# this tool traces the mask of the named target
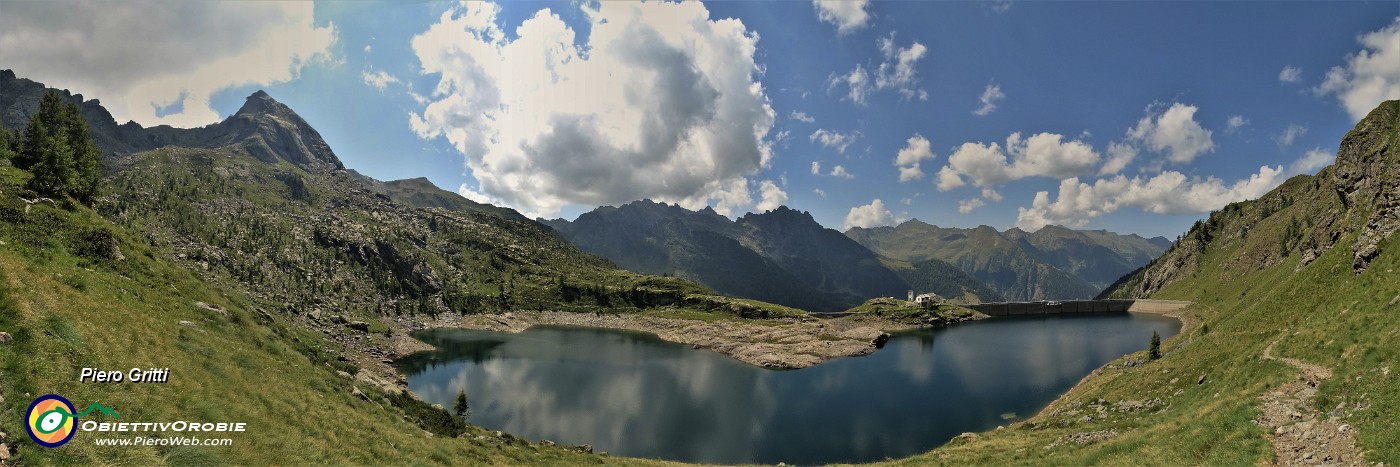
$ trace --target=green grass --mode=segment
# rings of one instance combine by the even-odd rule
[[[856,316],[872,316],[907,324],[919,325],[924,324],[942,324],[960,321],[972,316],[975,312],[964,307],[950,304],[941,304],[927,307],[919,305],[914,305],[904,300],[889,298],[875,298],[867,301],[861,305],[850,309],[846,312]]]
[[[182,464],[374,464],[392,462],[585,465],[612,459],[526,443],[512,438],[475,439],[487,431],[463,425],[461,438],[446,437],[439,411],[399,399],[392,401],[377,389],[336,376],[335,360],[345,349],[277,313],[269,320],[254,311],[255,303],[239,293],[220,290],[173,263],[86,208],[35,206],[25,215],[13,190],[0,186],[0,308],[0,331],[10,332],[15,340],[0,346],[0,427],[17,453],[11,460],[31,465],[110,464],[143,465]],[[121,421],[234,421],[247,423],[248,432],[230,434],[232,447],[97,447],[94,433],[79,432],[69,444],[53,449],[36,446],[24,434],[22,416],[34,397],[49,393],[61,394],[80,408],[97,401],[120,412]],[[163,384],[79,383],[77,374],[84,367],[125,371],[134,367],[170,367],[170,382]],[[109,231],[126,260],[97,255],[80,232]],[[195,302],[217,303],[227,310],[226,317],[194,307]],[[13,168],[0,168],[0,180],[21,179]],[[180,326],[178,321],[193,321],[195,328]],[[364,399],[351,394],[357,389],[367,395]]]
[[[1273,451],[1256,420],[1260,395],[1298,377],[1299,371],[1284,363],[1260,358],[1265,348],[1275,341],[1274,356],[1294,358],[1333,369],[1334,376],[1320,385],[1314,408],[1325,413],[1342,404],[1342,418],[1358,430],[1358,445],[1369,462],[1394,463],[1400,459],[1400,355],[1400,303],[1400,240],[1395,234],[1381,244],[1381,253],[1364,273],[1354,273],[1352,249],[1360,233],[1354,226],[1364,226],[1376,207],[1363,205],[1348,209],[1342,206],[1332,186],[1332,167],[1313,177],[1297,176],[1261,199],[1229,205],[1195,227],[1149,270],[1164,274],[1174,264],[1178,273],[1151,298],[1193,301],[1181,333],[1162,342],[1163,358],[1149,362],[1142,351],[1113,362],[1056,402],[1048,411],[1023,423],[969,440],[957,440],[931,452],[895,463],[1033,465],[1243,465],[1275,462]],[[1160,400],[1164,403],[1149,410],[1084,419],[1086,405],[1100,399],[1113,403],[1126,400]],[[1338,231],[1334,246],[1301,269],[1303,237],[1318,228],[1327,229],[1313,235],[1322,237]],[[1083,445],[1049,446],[1067,435],[1113,429],[1117,436]],[[1143,273],[1122,280],[1116,293],[1131,295],[1146,288]],[[1394,160],[1397,139],[1392,123],[1380,141],[1389,141],[1389,160]]]

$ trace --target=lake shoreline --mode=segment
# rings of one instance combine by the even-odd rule
[[[1147,308],[1134,310],[1130,309],[1129,313],[1165,316],[1175,319],[1181,323],[1178,333],[1168,338],[1163,343],[1164,348],[1184,336],[1189,336],[1200,325],[1200,319],[1193,313],[1188,311],[1189,303],[1174,309],[1165,309]],[[1096,368],[1082,378],[1074,385],[1048,404],[1033,416],[1017,422],[1013,426],[1028,422],[1033,422],[1054,411],[1063,408],[1063,402],[1067,401],[1076,393],[1102,375],[1104,370],[1115,362],[1131,355],[1130,353]]]
[[[710,321],[631,314],[583,313],[551,311],[517,311],[493,315],[472,315],[434,320],[420,323],[412,329],[455,328],[517,333],[538,325],[564,325],[626,330],[650,333],[663,340],[718,352],[748,364],[768,369],[797,369],[810,367],[835,358],[868,355],[875,351],[896,332],[941,327],[968,320],[985,319],[986,315],[976,314],[970,317],[936,325],[903,323],[871,316],[849,316],[832,319],[804,318],[788,318],[764,320],[724,319]],[[423,345],[403,346],[403,350],[427,350],[428,344],[419,342]]]

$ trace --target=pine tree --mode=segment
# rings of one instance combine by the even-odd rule
[[[1161,357],[1160,348],[1160,337],[1157,331],[1154,330],[1149,345],[1149,360],[1156,360]]]
[[[465,389],[461,389],[457,395],[454,402],[454,413],[459,417],[464,419],[469,416],[470,410],[466,394]]]
[[[33,175],[29,182],[29,188],[41,194],[52,196],[61,196],[69,192],[74,172],[72,161],[72,151],[64,140],[57,135],[48,134],[39,142],[38,161],[29,168]]]
[[[19,149],[11,160],[16,167],[30,171],[33,175],[29,187],[43,195],[57,197],[70,196],[85,204],[91,204],[98,194],[100,183],[100,154],[91,135],[91,131],[76,104],[63,102],[61,96],[55,91],[50,90],[41,99],[39,112],[32,116],[24,133],[21,144],[13,145]],[[0,136],[0,142],[9,138]]]
[[[0,127],[0,160],[10,160],[17,156],[18,153],[19,133]]]
[[[89,126],[82,116],[76,104],[68,103],[63,109],[62,123],[66,130],[67,142],[72,152],[74,174],[69,194],[84,204],[90,205],[97,197],[101,179],[100,154],[92,137]]]

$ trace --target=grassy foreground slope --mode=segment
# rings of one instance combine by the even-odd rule
[[[279,315],[258,313],[245,295],[212,286],[92,211],[63,202],[29,204],[21,186],[28,174],[8,166],[0,169],[0,303],[0,330],[12,334],[13,341],[0,345],[0,429],[15,452],[9,461],[35,465],[106,464],[362,464],[408,459],[429,463],[593,464],[607,460],[562,448],[532,445],[471,427],[450,426],[438,417],[444,413],[416,401],[388,396],[373,386],[337,375],[339,345]],[[58,393],[82,408],[97,401],[119,412],[120,421],[92,414],[79,420],[147,422],[198,421],[246,422],[247,432],[229,434],[231,447],[97,447],[95,433],[79,432],[69,444],[53,449],[37,446],[26,437],[22,416],[35,396]],[[168,367],[172,371],[167,384],[79,383],[78,374],[85,367],[126,371],[133,367]],[[461,439],[444,436],[465,429]]]
[[[1343,139],[1337,163],[1314,176],[1297,176],[1259,199],[1232,204],[1200,223],[1164,256],[1121,281],[1109,295],[1195,301],[1186,311],[1182,333],[1163,343],[1163,358],[1150,362],[1143,351],[1114,361],[1030,421],[989,433],[962,437],[935,451],[896,463],[1239,465],[1278,462],[1272,445],[1273,429],[1258,425],[1262,395],[1302,376],[1295,367],[1263,356],[1272,343],[1272,355],[1329,368],[1334,375],[1320,384],[1310,407],[1319,419],[1338,417],[1355,432],[1356,446],[1368,464],[1400,462],[1400,282],[1400,242],[1394,234],[1400,209],[1400,138],[1396,130],[1400,101],[1389,101],[1373,112]]]

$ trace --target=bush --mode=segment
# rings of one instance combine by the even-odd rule
[[[466,431],[466,422],[441,408],[416,399],[405,390],[397,393],[389,395],[390,402],[403,410],[407,419],[415,423],[425,430],[439,436],[451,438],[458,436]]]

